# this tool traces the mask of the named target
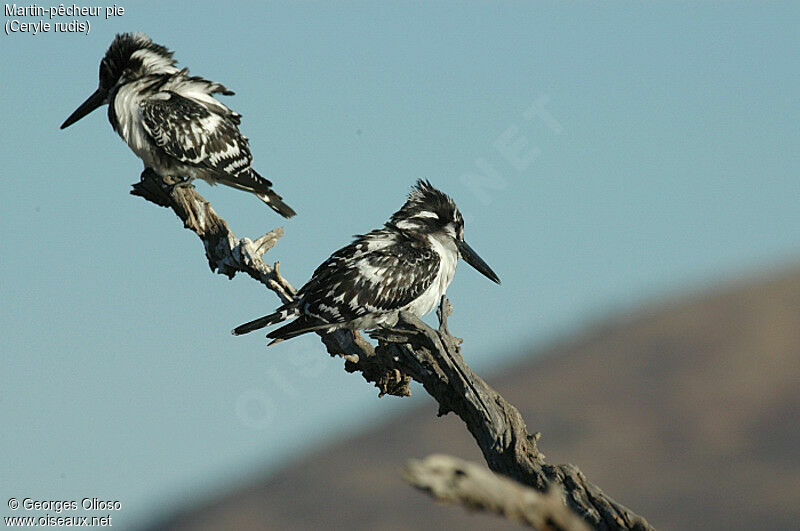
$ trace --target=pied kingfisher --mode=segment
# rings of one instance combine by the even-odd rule
[[[408,311],[420,317],[436,307],[452,281],[459,256],[489,279],[499,284],[501,280],[464,240],[464,224],[462,216],[452,199],[425,181],[419,180],[401,209],[394,213],[384,227],[356,237],[354,242],[337,251],[315,270],[311,278],[299,291],[295,300],[282,306],[274,313],[242,325],[233,330],[234,335],[243,334],[296,317],[294,321],[271,332],[266,336],[274,340],[270,344],[316,330],[332,331],[341,328],[356,330],[395,326],[401,311]]]
[[[188,73],[188,69],[178,69],[172,52],[153,41],[143,33],[123,33],[115,37],[99,66],[99,88],[65,120],[60,129],[68,127],[102,105],[109,104],[109,120],[113,128],[144,163],[162,176],[200,178],[212,184],[220,183],[253,193],[277,212],[287,218],[296,214],[271,188],[272,184],[251,168],[252,157],[247,140],[238,130],[241,116],[214,98],[213,94],[234,95],[225,86]]]

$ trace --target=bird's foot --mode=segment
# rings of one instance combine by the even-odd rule
[[[191,185],[192,178],[188,177],[174,176],[167,176],[163,178],[164,183],[168,185],[172,189],[178,187],[182,187]]]

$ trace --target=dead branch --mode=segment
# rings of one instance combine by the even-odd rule
[[[562,495],[553,486],[544,493],[493,473],[484,467],[447,455],[432,455],[423,460],[409,460],[404,471],[404,478],[413,486],[428,493],[439,501],[463,505],[469,509],[493,512],[513,521],[530,526],[541,531],[589,531],[589,526],[566,506]]]
[[[376,331],[372,336],[378,340],[377,348],[357,333],[342,330],[329,334],[319,333],[330,355],[344,358],[347,372],[360,372],[367,381],[375,384],[381,395],[408,396],[410,380],[418,381],[439,404],[439,416],[452,411],[463,420],[479,446],[491,470],[512,478],[541,492],[553,487],[563,491],[568,505],[594,529],[652,529],[647,521],[607,496],[572,465],[547,465],[537,447],[538,434],[529,434],[519,411],[505,400],[469,368],[460,353],[461,340],[451,335],[447,326],[447,318],[453,309],[444,297],[438,312],[440,327],[434,330],[412,314],[403,314],[396,329]],[[272,268],[263,261],[263,255],[283,234],[283,229],[276,229],[254,241],[237,238],[224,220],[217,215],[206,200],[190,185],[167,182],[150,170],[145,170],[131,193],[161,206],[172,208],[188,229],[196,233],[203,242],[210,269],[231,278],[238,272],[247,274],[278,295],[283,303],[295,298],[296,290],[280,275],[277,262]]]

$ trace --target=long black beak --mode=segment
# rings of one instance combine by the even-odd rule
[[[463,259],[470,265],[495,283],[500,284],[501,282],[499,278],[496,274],[489,266],[464,240],[457,242],[458,248]]]
[[[60,127],[62,129],[68,127],[79,120],[105,103],[105,93],[99,89],[98,89],[70,115]]]

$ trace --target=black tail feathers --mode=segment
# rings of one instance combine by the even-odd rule
[[[242,190],[250,192],[254,194],[271,208],[285,218],[290,218],[296,215],[295,211],[285,203],[283,202],[282,197],[272,190],[272,183],[268,180],[264,178],[251,168],[234,175],[216,175],[217,182]]]
[[[310,332],[332,327],[331,323],[325,323],[313,317],[302,315],[293,321],[267,334],[268,338],[273,339],[269,345]],[[297,315],[296,309],[291,308],[284,308],[272,314],[264,316],[239,326],[232,330],[232,335],[242,335],[283,321]]]
[[[242,335],[284,321],[288,316],[286,310],[279,310],[279,311],[259,318],[239,326],[232,330],[232,335]]]
[[[258,183],[258,186],[254,186],[253,192],[271,208],[285,218],[290,218],[296,215],[296,212],[283,201],[281,196],[276,193],[271,187],[272,183],[263,177],[251,168],[250,170],[253,180]]]
[[[295,211],[285,203],[283,202],[281,197],[272,190],[271,189],[264,193],[257,193],[257,196],[271,208],[285,218],[290,218],[296,215]]]
[[[323,323],[318,319],[303,315],[292,322],[285,325],[267,334],[267,337],[274,340],[269,345],[307,333],[332,327],[331,323]]]

